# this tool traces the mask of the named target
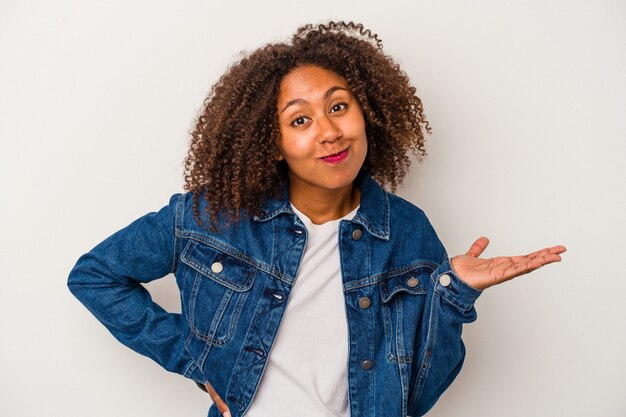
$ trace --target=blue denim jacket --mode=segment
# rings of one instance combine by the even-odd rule
[[[293,286],[305,246],[308,231],[291,209],[286,188],[281,199],[265,201],[263,214],[214,232],[198,225],[193,215],[191,193],[173,195],[167,206],[155,213],[145,215],[105,240],[79,259],[69,276],[68,284],[71,291],[110,331],[117,339],[134,350],[153,359],[167,370],[181,374],[202,385],[209,381],[229,406],[233,417],[244,416],[259,384]],[[360,209],[352,220],[341,220],[339,228],[339,248],[349,337],[348,378],[350,411],[352,416],[421,416],[429,410],[460,371],[466,353],[461,338],[462,324],[475,321],[474,302],[481,292],[462,282],[452,269],[445,250],[422,210],[397,196],[387,192],[363,171],[355,182],[361,191]],[[182,315],[166,312],[154,302],[141,284],[162,277],[174,272],[181,295]],[[209,409],[209,417],[219,416],[216,406]]]

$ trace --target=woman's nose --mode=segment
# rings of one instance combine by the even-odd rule
[[[325,116],[318,119],[318,124],[320,131],[320,142],[328,142],[332,143],[341,138],[343,134],[339,128],[333,120],[327,116]]]

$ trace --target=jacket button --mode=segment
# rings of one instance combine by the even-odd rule
[[[363,297],[359,299],[359,304],[360,308],[364,309],[368,308],[371,304],[371,300],[367,297]]]
[[[211,266],[211,268],[212,272],[217,273],[218,273],[222,272],[223,268],[223,265],[219,262],[214,262]]]
[[[414,277],[410,277],[407,282],[407,285],[412,288],[417,286],[419,284],[419,280],[418,279]]]
[[[446,287],[450,285],[451,281],[451,279],[449,275],[448,274],[444,274],[439,278],[439,282],[442,286]]]
[[[362,369],[367,370],[371,369],[373,366],[373,362],[369,360],[364,360],[361,364]]]
[[[359,229],[355,229],[352,233],[352,239],[355,240],[359,240],[362,236],[362,231]]]

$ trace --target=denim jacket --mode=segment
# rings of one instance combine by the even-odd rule
[[[79,259],[69,276],[69,289],[108,329],[117,339],[132,349],[151,358],[167,370],[181,374],[199,384],[209,381],[229,407],[233,417],[244,416],[259,385],[295,280],[307,238],[306,228],[292,210],[286,188],[281,199],[266,200],[261,214],[214,232],[198,225],[192,213],[192,193],[175,194],[161,211],[143,216],[105,240]],[[461,338],[462,324],[475,321],[474,302],[481,292],[464,283],[454,272],[445,250],[422,210],[383,189],[367,173],[361,172],[355,182],[361,191],[360,207],[352,220],[341,220],[339,227],[339,251],[349,338],[347,368],[350,412],[353,417],[421,416],[429,410],[460,371],[466,351]],[[154,302],[142,284],[169,274],[175,274],[181,297],[182,314],[166,312]],[[208,412],[209,417],[220,416],[215,405]],[[200,199],[200,210],[204,210],[204,199]]]

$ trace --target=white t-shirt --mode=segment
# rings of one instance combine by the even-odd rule
[[[339,222],[343,219],[350,219],[356,214],[358,207],[342,218],[317,225],[292,205],[294,211],[306,226],[308,235],[305,251],[295,282],[259,387],[247,413],[246,417],[291,417],[297,415],[311,417],[349,417],[347,368],[348,354],[348,332],[339,256],[338,235]]]

